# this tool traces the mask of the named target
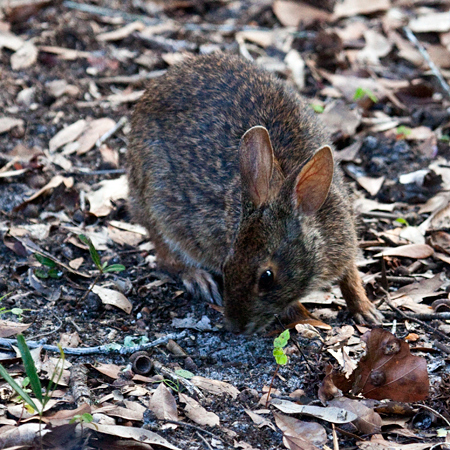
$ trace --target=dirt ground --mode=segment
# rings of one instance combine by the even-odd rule
[[[0,293],[3,310],[0,325],[1,363],[22,383],[25,369],[9,345],[21,330],[29,343],[42,383],[46,386],[58,353],[56,343],[65,348],[66,368],[45,414],[42,433],[38,433],[38,421],[3,384],[0,405],[0,448],[131,448],[228,449],[403,448],[407,449],[448,448],[450,440],[449,314],[450,214],[450,88],[450,32],[449,1],[387,0],[327,2],[202,0],[57,2],[0,0]],[[234,335],[224,329],[221,309],[189,297],[178,281],[161,272],[145,232],[130,220],[126,199],[125,162],[131,114],[149,78],[163,76],[167,68],[189,56],[217,51],[238,54],[271,71],[300,91],[332,132],[335,155],[354,194],[361,248],[358,264],[370,299],[379,305],[386,319],[382,327],[408,343],[412,353],[427,365],[416,378],[399,375],[400,382],[429,384],[427,399],[397,396],[405,387],[383,382],[383,397],[347,392],[360,422],[342,423],[316,413],[300,414],[291,404],[322,407],[332,398],[323,395],[331,366],[344,372],[357,365],[370,343],[362,336],[370,328],[353,323],[338,288],[315,294],[304,303],[319,320],[298,324],[287,347],[288,363],[278,367],[272,354],[274,337],[282,330],[277,322],[268,332],[250,336]],[[79,234],[89,236],[103,263],[125,265],[124,271],[100,274]],[[154,368],[133,378],[133,356],[137,349],[146,350]],[[95,422],[82,426],[68,423],[75,413],[89,413]],[[273,378],[272,398],[289,403],[289,410],[267,403],[264,396]],[[86,354],[76,351],[116,343],[115,350],[103,347]],[[419,360],[403,360],[406,373]],[[359,370],[377,359],[369,353]],[[86,371],[77,384],[74,367]],[[178,369],[188,370],[191,374],[175,375]],[[161,345],[150,345],[162,337]]]

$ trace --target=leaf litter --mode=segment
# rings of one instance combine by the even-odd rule
[[[422,449],[445,443],[449,424],[450,386],[448,367],[450,239],[449,235],[450,129],[448,79],[449,26],[447,4],[377,0],[302,2],[281,0],[262,2],[150,2],[113,9],[110,3],[60,3],[23,1],[25,10],[11,2],[0,2],[0,43],[2,74],[0,129],[0,229],[2,233],[0,294],[13,293],[1,300],[2,363],[20,384],[25,373],[7,338],[24,331],[27,341],[43,347],[33,355],[43,383],[51,377],[57,362],[46,344],[64,343],[69,361],[45,414],[41,434],[50,448],[80,448],[85,437],[94,448],[106,448],[111,438],[125,446],[195,449],[207,443],[216,448],[319,448],[333,445],[328,436],[335,435],[339,446]],[[239,52],[299,88],[332,132],[336,152],[354,193],[361,238],[361,261],[369,297],[379,303],[386,319],[382,330],[350,325],[339,292],[316,293],[304,302],[316,317],[295,326],[297,347],[291,342],[285,351],[290,360],[277,371],[268,408],[261,411],[276,365],[272,356],[272,336],[234,336],[224,330],[220,309],[193,301],[175,281],[148,266],[154,263],[153,247],[145,241],[145,232],[128,222],[124,168],[131,110],[143,91],[146,79],[163,75],[167,67],[191,55],[219,50]],[[33,448],[39,428],[37,416],[27,412],[11,391],[0,414],[1,445]],[[89,235],[100,255],[101,265],[125,264],[125,272],[104,274],[84,300],[79,302],[99,273],[87,249],[76,236]],[[150,373],[136,375],[126,352],[130,348],[146,352],[142,361],[152,360]],[[69,350],[97,347],[108,343],[111,350],[91,357],[69,355]],[[187,331],[175,341],[181,352],[157,342],[170,333]],[[75,383],[72,364],[81,364],[87,373]],[[77,405],[78,398],[90,398],[99,406]],[[338,410],[341,423],[332,427],[332,412]]]

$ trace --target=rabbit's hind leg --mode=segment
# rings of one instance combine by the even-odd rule
[[[159,234],[155,232],[155,227],[147,227],[150,235],[150,239],[155,246],[156,256],[156,264],[161,270],[165,271],[181,280],[189,294],[195,297],[214,304],[221,306],[223,305],[222,297],[217,284],[212,275],[207,271],[195,265],[194,261],[190,264],[189,258],[181,256],[180,253],[173,249]]]

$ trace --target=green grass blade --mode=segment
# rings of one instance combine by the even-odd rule
[[[103,269],[101,263],[100,257],[91,240],[86,235],[82,234],[81,234],[77,237],[79,237],[80,241],[89,247],[89,251],[92,259],[97,268],[103,273]]]
[[[39,411],[39,410],[34,402],[26,392],[17,383],[9,374],[4,367],[0,364],[0,376],[2,376],[6,381],[14,390],[17,394],[21,396],[26,403],[32,407],[35,411]]]
[[[126,269],[124,265],[120,264],[113,264],[111,265],[106,267],[103,271],[103,273],[118,272],[124,271]]]
[[[17,334],[17,340],[18,346],[24,365],[26,373],[30,381],[30,385],[33,392],[37,399],[42,403],[43,399],[42,388],[33,359],[24,338],[22,334]]]

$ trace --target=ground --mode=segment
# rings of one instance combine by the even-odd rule
[[[68,448],[199,448],[288,449],[332,447],[334,435],[340,448],[395,448],[445,447],[446,430],[450,430],[449,325],[449,285],[450,91],[446,79],[450,77],[449,2],[393,1],[385,0],[300,3],[295,1],[210,1],[206,0],[61,2],[0,0],[0,228],[0,293],[2,301],[1,339],[2,363],[21,384],[25,369],[9,345],[21,330],[31,348],[41,383],[46,387],[58,355],[57,342],[65,348],[65,370],[42,421],[47,425],[40,435],[37,418],[31,419],[7,384],[2,387],[0,442],[4,448],[57,448],[63,443]],[[307,307],[319,320],[298,324],[287,347],[288,363],[278,368],[273,355],[273,338],[282,331],[278,323],[265,333],[251,336],[233,335],[224,329],[221,309],[189,297],[180,283],[160,271],[144,231],[131,222],[126,200],[125,161],[132,111],[149,78],[163,76],[168,67],[187,57],[216,51],[238,54],[275,73],[300,92],[332,132],[335,154],[353,194],[361,247],[358,264],[370,299],[379,305],[385,317],[382,327],[400,339],[365,334],[371,328],[354,323],[337,288],[307,298]],[[344,387],[330,368],[350,373],[360,361],[355,373],[369,371],[375,389],[353,378],[353,387],[362,394],[342,408],[355,413],[361,422],[343,423],[316,414],[298,414],[292,405],[323,406]],[[148,351],[155,368],[134,377],[132,344]],[[125,266],[125,270],[100,274],[80,233],[89,237],[104,264]],[[89,413],[96,424],[68,425],[75,413]],[[103,347],[90,354],[76,354],[79,350],[120,343],[115,353]],[[403,359],[382,359],[398,345]],[[386,381],[392,375],[389,360],[401,367],[396,380]],[[185,369],[195,375],[187,384],[176,370]],[[272,405],[263,398],[273,377]],[[277,412],[276,401],[298,401]],[[84,387],[90,407],[78,399]],[[186,400],[183,393],[199,402],[204,410]],[[179,422],[175,429],[167,427],[167,419]],[[78,379],[74,372],[81,367],[86,373]],[[418,384],[429,393],[421,399]],[[385,369],[379,380],[372,374]],[[308,435],[308,426],[319,426]],[[161,345],[149,345],[162,338]]]

